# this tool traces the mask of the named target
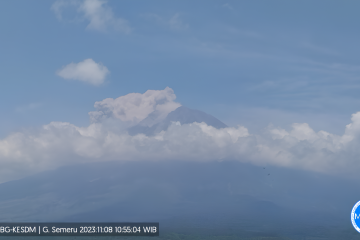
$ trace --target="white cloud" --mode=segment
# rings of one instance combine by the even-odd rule
[[[337,135],[322,131],[316,132],[306,123],[294,123],[290,132],[280,128],[270,127],[262,134],[250,134],[246,128],[242,126],[217,129],[204,123],[181,124],[174,122],[168,129],[153,136],[138,134],[134,136],[129,135],[126,130],[127,122],[138,122],[157,111],[159,115],[163,116],[180,104],[173,102],[176,96],[170,88],[159,91],[149,90],[143,94],[133,93],[114,99],[106,99],[95,104],[98,109],[95,113],[102,116],[102,121],[95,122],[86,127],[78,127],[72,124],[64,122],[53,122],[44,126],[38,132],[18,132],[10,135],[0,141],[0,182],[40,171],[55,168],[60,166],[83,162],[115,160],[124,161],[145,160],[164,161],[179,160],[196,161],[235,160],[260,165],[272,165],[303,169],[359,178],[360,162],[358,158],[360,154],[360,112],[352,114],[351,123],[346,126],[344,135]]]
[[[64,8],[70,6],[68,5],[73,5],[76,3],[73,1],[58,0],[54,2],[51,7],[51,10],[54,11],[55,14],[58,20],[63,20],[62,13],[62,12]]]
[[[77,12],[81,14],[81,18],[88,21],[87,29],[91,30],[102,31],[106,31],[110,29],[122,32],[126,34],[131,33],[131,28],[126,20],[115,16],[111,8],[107,5],[107,1],[103,0],[88,0],[78,1],[74,0],[72,1],[58,0],[53,3],[51,8],[54,12],[58,20],[63,20],[63,13],[66,8],[76,8]]]
[[[167,87],[163,90],[147,90],[144,94],[136,93],[131,93],[124,96],[119,97],[115,99],[109,98],[103,100],[95,103],[94,106],[97,110],[89,113],[92,122],[97,122],[105,117],[113,117],[121,120],[125,122],[129,122],[133,124],[137,123],[144,119],[151,114],[158,120],[160,120],[166,117],[168,113],[178,108],[181,104],[174,102],[176,96],[171,88]]]
[[[61,69],[57,71],[57,75],[58,75],[63,78],[71,80],[77,80],[85,82],[94,85],[99,85],[103,83],[106,77],[110,72],[109,71],[105,66],[100,63],[95,62],[91,59],[85,59],[84,61],[77,63],[71,63],[67,65]]]
[[[128,34],[131,30],[128,25],[127,21],[121,18],[116,18],[113,13],[110,7],[106,6],[106,1],[100,0],[86,0],[81,4],[79,9],[90,22],[87,28],[90,29],[102,31],[106,30],[110,27],[116,30],[121,31]]]

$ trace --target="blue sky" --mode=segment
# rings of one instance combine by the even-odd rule
[[[351,115],[360,110],[358,89],[360,88],[359,29],[360,18],[358,11],[360,5],[358,1],[152,1],[92,1],[99,7],[93,12],[82,9],[84,1],[0,1],[0,48],[1,80],[0,97],[1,103],[0,136],[3,140],[11,134],[38,128],[53,121],[65,122],[84,127],[89,125],[88,112],[94,111],[94,102],[109,98],[116,98],[131,93],[143,93],[149,90],[162,90],[169,86],[176,94],[176,102],[188,107],[201,110],[213,115],[230,126],[243,125],[252,133],[260,132],[270,124],[289,130],[292,123],[308,123],[316,132],[322,130],[339,135],[344,134],[345,125],[351,123]],[[66,80],[59,72],[70,64],[77,64],[91,58],[94,63],[106,68],[107,72],[96,86],[83,81]],[[93,21],[101,21],[97,26]]]
[[[263,119],[266,115],[273,124],[284,126],[293,122],[308,122],[319,131],[321,126],[341,134],[352,113],[358,111],[359,63],[357,45],[359,41],[358,23],[360,18],[357,13],[359,3],[355,1],[300,1],[151,1],[109,1],[102,6],[111,9],[115,18],[125,19],[131,31],[126,33],[108,26],[106,30],[86,29],[90,22],[72,6],[64,8],[60,22],[51,8],[53,1],[2,1],[0,9],[1,47],[0,61],[2,68],[0,75],[2,84],[1,95],[2,107],[1,131],[2,136],[22,127],[45,124],[51,121],[67,121],[82,125],[88,125],[87,112],[92,110],[94,102],[109,97],[114,98],[132,92],[144,92],[149,89],[164,89],[167,85],[174,90],[179,102],[186,106],[202,110],[214,115],[230,125],[250,123],[253,129],[265,127],[268,123],[258,119],[259,127],[252,123],[251,114]],[[72,62],[79,62],[89,58],[102,63],[111,71],[104,84],[98,87],[78,82],[65,81],[54,73],[59,69]],[[329,124],[318,123],[326,119]],[[174,17],[177,22],[170,24]]]

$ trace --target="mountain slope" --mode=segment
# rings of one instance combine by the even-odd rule
[[[208,125],[217,128],[224,128],[228,126],[216,118],[204,112],[197,110],[187,108],[187,107],[182,106],[169,113],[165,119],[158,123],[153,124],[155,118],[151,114],[146,118],[136,125],[128,129],[129,135],[135,135],[141,133],[148,135],[152,135],[157,133],[163,130],[167,130],[171,123],[172,122],[180,122],[180,124],[188,124],[196,122],[200,123],[204,122]]]
[[[248,224],[246,228],[280,228],[287,224],[334,224],[349,224],[348,219],[352,206],[358,199],[356,182],[349,181],[319,174],[280,168],[263,168],[237,162],[152,162],[143,161],[139,162],[114,162],[86,164],[64,167],[53,171],[49,171],[19,180],[0,184],[0,221],[162,221],[184,219],[188,222],[200,219],[208,227],[217,226],[219,220],[226,224],[234,224],[239,227]]]

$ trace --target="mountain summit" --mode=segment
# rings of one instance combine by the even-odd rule
[[[181,106],[176,109],[168,114],[166,118],[160,122],[149,126],[149,123],[153,122],[153,117],[151,114],[146,118],[136,125],[128,129],[129,135],[135,135],[141,133],[148,135],[153,135],[163,130],[166,130],[170,126],[172,122],[179,122],[182,124],[188,124],[196,122],[200,123],[204,122],[208,125],[217,128],[224,128],[228,126],[216,118],[204,112],[197,110],[186,108],[188,107]]]

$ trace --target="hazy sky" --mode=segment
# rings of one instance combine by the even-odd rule
[[[98,153],[93,144],[98,143],[97,133],[103,136],[116,132],[113,128],[122,124],[107,121],[106,125],[90,125],[89,111],[101,117],[105,110],[113,113],[116,121],[136,123],[151,113],[149,106],[164,114],[181,105],[201,110],[213,115],[232,127],[222,132],[209,132],[208,126],[191,126],[214,137],[211,143],[222,149],[215,158],[240,158],[237,152],[243,149],[242,156],[252,156],[260,163],[268,162],[261,147],[274,151],[270,162],[286,166],[299,166],[306,169],[321,169],[345,158],[353,159],[339,164],[348,166],[356,160],[359,117],[351,115],[359,111],[360,65],[358,44],[360,39],[359,1],[209,1],[102,1],[98,0],[74,1],[0,1],[0,75],[1,83],[0,154],[1,164],[29,162],[32,167],[38,168],[33,159],[42,159],[41,169],[46,169],[48,159],[57,151],[65,154],[54,158],[77,155],[86,160],[89,146],[95,152],[89,158],[102,158],[105,151],[115,158],[124,154],[99,145]],[[131,159],[147,156],[148,152],[135,153],[142,145],[154,151],[157,139],[151,139],[136,145],[138,141],[119,133],[117,137],[131,144],[126,149]],[[160,146],[172,158],[213,156],[205,147],[201,153],[186,152],[186,138],[174,151],[168,146]],[[90,145],[71,146],[79,127],[86,129],[79,136],[93,137]],[[179,134],[185,132],[174,127],[167,133],[170,139],[178,139]],[[227,140],[235,144],[239,137],[253,138],[237,145],[227,145]],[[276,134],[269,137],[266,132],[261,140],[253,135],[264,131]],[[126,118],[116,117],[115,111],[126,111]],[[144,106],[132,109],[137,99],[144,102]],[[198,142],[207,146],[207,138],[198,138]],[[225,142],[218,141],[224,134],[230,134]],[[297,140],[283,140],[289,134]],[[279,155],[287,151],[287,155],[279,160]],[[117,101],[106,98],[115,98],[125,96]],[[148,90],[158,90],[143,95]],[[155,99],[166,101],[158,104]],[[73,130],[62,130],[67,126]],[[351,146],[344,146],[351,141]]]

